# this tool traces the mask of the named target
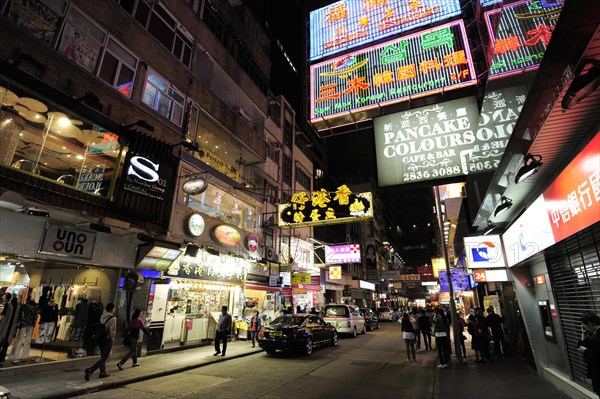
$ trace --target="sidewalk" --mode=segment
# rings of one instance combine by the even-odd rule
[[[228,343],[226,356],[213,356],[215,347],[211,345],[192,349],[160,354],[139,358],[140,367],[131,368],[131,359],[125,366],[124,372],[120,370],[115,366],[120,357],[112,356],[107,365],[107,371],[112,375],[103,379],[98,379],[99,371],[96,371],[88,383],[84,378],[84,369],[92,365],[98,358],[97,356],[88,358],[84,366],[81,361],[75,363],[70,367],[39,372],[1,377],[0,383],[10,390],[11,398],[18,399],[55,398],[65,398],[103,390],[145,380],[177,373],[206,365],[241,357],[261,352],[260,347],[252,348],[251,343],[246,341],[236,341]]]

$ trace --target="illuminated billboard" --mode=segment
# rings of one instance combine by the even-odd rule
[[[325,263],[328,264],[357,263],[361,263],[360,244],[349,244],[347,245],[325,246]]]
[[[457,21],[438,27],[392,40],[376,46],[354,52],[332,60],[312,65],[310,70],[311,104],[310,118],[313,123],[323,118],[347,114],[351,111],[357,111],[421,96],[474,84],[476,80],[463,22]]]
[[[278,225],[282,228],[289,228],[316,225],[343,223],[369,219],[373,218],[372,194],[368,192],[353,194],[346,185],[338,187],[336,192],[330,192],[323,189],[311,193],[301,192],[295,193],[290,202],[278,205]]]
[[[485,18],[490,38],[492,51],[489,76],[493,77],[518,72],[539,66],[548,44],[562,8],[563,1],[547,0],[524,0],[486,12]]]
[[[465,270],[461,269],[451,268],[450,273],[453,291],[456,292],[469,291],[471,288],[469,278]],[[449,286],[448,277],[446,272],[439,273],[439,283],[441,292],[449,292]]]
[[[466,255],[467,264],[470,269],[505,268],[506,264],[501,239],[499,235],[489,235],[485,236],[464,237],[464,247]]]
[[[312,61],[363,45],[422,26],[444,20],[461,14],[460,0],[342,0],[325,7],[310,12],[310,60]]]

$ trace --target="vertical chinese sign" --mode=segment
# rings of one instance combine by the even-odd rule
[[[485,17],[491,43],[490,77],[495,77],[506,74],[515,73],[538,66],[541,62],[562,8],[563,1],[525,0],[486,12]]]
[[[445,25],[389,41],[379,45],[348,54],[338,58],[311,66],[311,112],[310,116],[313,121],[322,118],[399,101],[412,97],[427,95],[443,90],[453,89],[474,84],[476,80],[463,22],[459,20]]]

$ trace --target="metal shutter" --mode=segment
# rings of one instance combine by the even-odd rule
[[[560,318],[573,379],[586,384],[586,365],[581,354],[577,352],[577,343],[581,336],[580,317],[586,311],[591,311],[600,315],[600,222],[593,225],[549,248],[545,253],[545,257]]]

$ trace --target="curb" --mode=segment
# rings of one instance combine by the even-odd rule
[[[56,393],[43,396],[47,399],[52,399],[67,398],[101,391],[115,388],[129,384],[166,376],[171,375],[206,366],[234,359],[248,356],[264,352],[261,348],[250,352],[207,361],[205,362],[182,366],[169,370],[150,373],[145,375],[127,378],[112,382],[101,383],[99,386],[77,388],[66,392]]]

